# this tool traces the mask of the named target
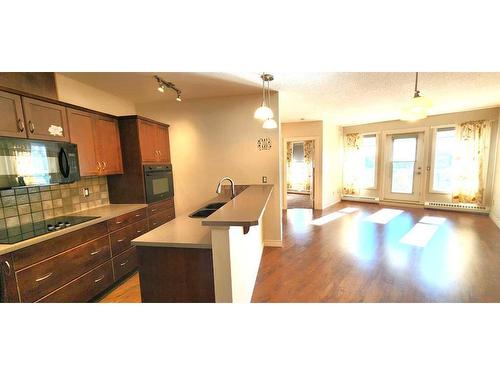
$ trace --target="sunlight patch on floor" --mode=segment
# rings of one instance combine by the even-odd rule
[[[360,210],[358,209],[360,208],[354,207],[348,207],[344,208],[338,211],[338,212],[347,213],[352,213]]]
[[[443,217],[431,216],[425,216],[418,222],[426,224],[440,225],[443,224],[446,220],[447,219]]]
[[[430,240],[433,236],[439,227],[437,225],[418,223],[400,240],[400,243],[420,247],[425,247]]]
[[[311,221],[311,224],[319,226],[326,224],[335,220],[345,215],[345,213],[339,212],[334,212],[332,213],[319,218],[315,219]]]
[[[384,208],[365,218],[364,220],[379,224],[386,224],[388,223],[396,217],[404,212],[403,210],[391,209]]]

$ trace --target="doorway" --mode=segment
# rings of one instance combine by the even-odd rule
[[[386,178],[384,195],[386,199],[411,202],[416,202],[420,201],[423,175],[422,170],[424,152],[423,151],[423,144],[424,132],[419,133],[399,134],[392,134],[387,136],[386,143],[387,154],[385,166],[386,166],[385,174]]]
[[[296,141],[290,141],[286,142],[287,157],[286,166],[286,207],[289,209],[297,208],[314,209],[314,193],[315,189],[314,182],[314,159],[315,147],[314,140],[298,140]]]

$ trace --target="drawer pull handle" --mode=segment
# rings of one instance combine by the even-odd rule
[[[95,280],[93,281],[96,283],[97,283],[103,280],[105,276],[106,275],[102,275],[102,276]]]
[[[42,277],[38,278],[34,281],[39,282],[40,282],[46,279],[47,279],[53,275],[52,271],[51,273],[48,274]]]
[[[91,255],[95,255],[101,252],[103,250],[101,249],[94,251],[89,254]]]
[[[136,214],[135,217],[139,217],[143,215],[141,214]]]
[[[153,222],[152,225],[155,226],[158,224],[155,222]]]
[[[136,233],[142,233],[142,230],[137,230]]]
[[[119,243],[124,241],[128,238],[121,238],[123,239],[118,239],[117,242]]]
[[[123,223],[123,221],[115,221],[115,224],[119,224]]]
[[[156,208],[152,208],[151,211],[154,212],[158,210]]]
[[[126,265],[128,262],[128,260],[122,263],[120,263],[120,267],[121,265],[122,267]]]

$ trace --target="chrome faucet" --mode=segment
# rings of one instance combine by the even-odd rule
[[[235,186],[234,182],[231,178],[227,177],[223,177],[219,182],[216,189],[216,193],[219,194],[221,193],[222,189],[222,182],[226,180],[228,180],[231,184],[231,197],[233,198],[236,196],[235,191]]]

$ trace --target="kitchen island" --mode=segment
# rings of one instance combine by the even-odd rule
[[[190,213],[180,215],[175,219],[133,240],[132,244],[137,247],[139,262],[139,271],[142,302],[250,302],[252,295],[263,249],[262,219],[274,186],[266,185],[251,185],[233,198],[215,198],[199,206],[205,207],[212,203],[225,203],[206,218],[190,217]]]

